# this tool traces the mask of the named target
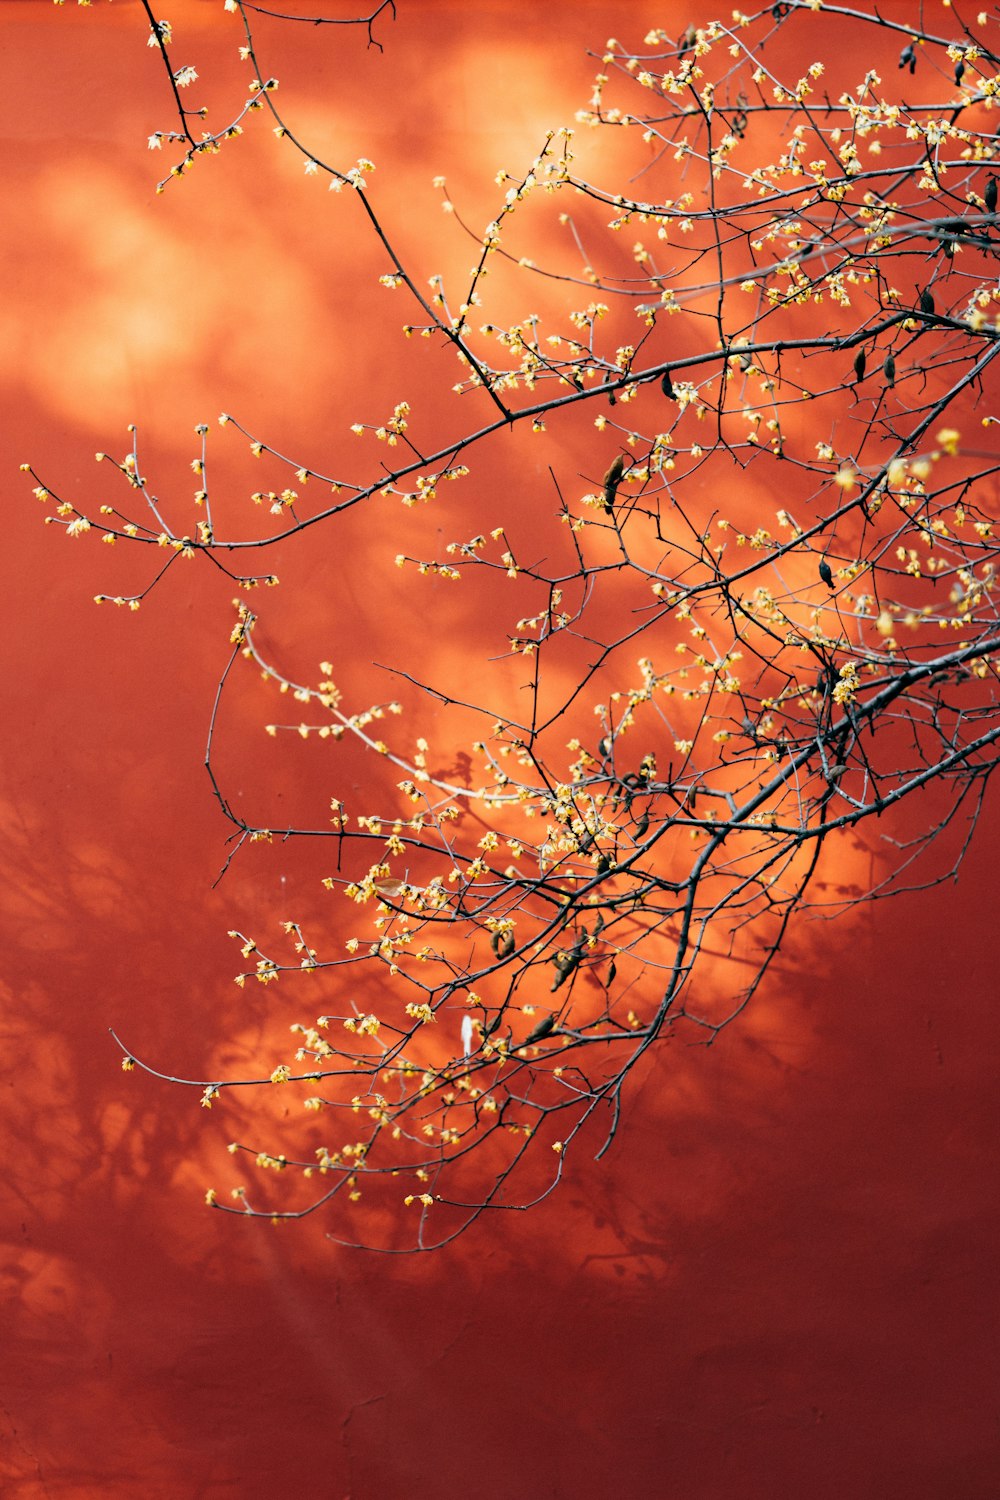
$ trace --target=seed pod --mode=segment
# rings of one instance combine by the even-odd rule
[[[512,932],[508,929],[494,931],[491,937],[491,945],[496,956],[501,959],[506,958],[513,950],[515,946],[515,940]]]
[[[603,479],[605,509],[609,514],[613,514],[613,509],[617,495],[617,491],[625,471],[626,463],[623,454],[618,454],[609,467]]]
[[[858,350],[853,363],[856,383],[861,381],[864,376],[866,365],[866,352],[863,346]]]
[[[894,386],[896,370],[894,355],[890,352],[886,357],[883,364],[883,371],[887,386],[891,388]]]
[[[541,1040],[552,1033],[556,1024],[554,1015],[550,1013],[539,1021],[521,1045],[526,1046]]]
[[[697,38],[697,29],[694,24],[689,24],[683,34],[678,41],[678,60],[683,59],[686,54],[694,45]]]
[[[552,961],[557,973],[551,987],[552,992],[558,990],[579,964],[585,940],[585,935],[581,935],[577,940],[572,950],[568,952],[557,952]]]

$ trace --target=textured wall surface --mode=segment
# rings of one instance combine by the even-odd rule
[[[958,883],[803,930],[753,1008],[709,1050],[667,1046],[636,1083],[618,1143],[597,1165],[578,1154],[564,1188],[534,1213],[498,1216],[433,1258],[381,1258],[337,1249],[317,1218],[283,1230],[209,1213],[202,1194],[229,1171],[227,1120],[197,1108],[197,1097],[122,1071],[108,1028],[168,1073],[202,1077],[213,1061],[245,1057],[301,1011],[277,990],[238,992],[229,928],[268,930],[323,872],[319,854],[251,850],[214,889],[226,837],[202,764],[212,691],[229,652],[232,584],[196,566],[130,616],[90,602],[145,578],[145,560],[46,528],[18,464],[29,459],[69,493],[95,494],[94,450],[127,451],[127,423],[139,423],[144,467],[164,494],[192,489],[193,426],[229,409],[287,451],[346,452],[359,390],[391,388],[395,353],[365,342],[365,291],[352,290],[354,327],[343,315],[357,221],[277,149],[264,122],[159,197],[152,191],[170,157],[146,151],[146,137],[170,125],[169,104],[138,4],[64,7],[7,0],[0,11],[3,114],[2,347],[3,680],[0,1238],[0,1473],[5,1497],[329,1497],[333,1500],[761,1499],[982,1500],[995,1496],[996,983],[991,934],[993,808]],[[388,220],[430,272],[469,250],[442,242],[435,173],[482,218],[497,169],[529,159],[546,127],[573,116],[607,35],[678,23],[676,8],[645,4],[454,5],[402,2],[381,56],[356,39],[259,25],[263,65],[281,77],[288,114],[343,161],[373,155]],[[286,549],[267,640],[294,662],[336,653],[347,685],[362,683],[412,601],[394,599],[381,628],[364,590],[364,555],[378,541],[359,516],[333,554],[318,532]],[[249,685],[235,699],[222,760],[244,808],[269,786],[297,810],[371,774],[362,756],[330,762],[308,745],[294,773],[259,728],[270,712]],[[238,25],[216,4],[186,2],[170,18],[220,120],[236,97]],[[435,652],[460,649],[446,601]],[[233,483],[247,489],[248,462],[232,457]]]

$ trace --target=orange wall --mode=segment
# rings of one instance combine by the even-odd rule
[[[75,8],[9,0],[0,9],[5,214],[2,237],[4,595],[2,1086],[0,1461],[4,1497],[349,1497],[353,1500],[539,1500],[543,1497],[864,1500],[995,1497],[996,987],[987,939],[994,808],[959,882],[804,934],[753,1009],[709,1051],[668,1046],[636,1086],[618,1143],[599,1165],[577,1157],[562,1192],[532,1214],[494,1219],[436,1258],[376,1258],[333,1248],[318,1220],[278,1231],[205,1211],[204,1186],[227,1178],[226,1125],[187,1096],[121,1070],[107,1027],[166,1070],[196,1076],[230,1033],[245,1050],[285,1020],[286,995],[236,992],[230,927],[262,931],[316,884],[320,853],[255,850],[213,891],[226,833],[201,767],[211,694],[228,649],[233,587],[199,571],[181,575],[133,617],[89,603],[140,578],[145,561],[46,529],[17,464],[29,458],[69,492],[98,493],[93,451],[124,448],[126,423],[140,424],[145,466],[163,492],[191,489],[192,426],[228,408],[279,446],[342,462],[359,389],[378,403],[407,380],[406,356],[365,343],[363,301],[348,332],[336,298],[355,249],[348,216],[258,129],[158,198],[151,188],[164,162],[144,142],[170,115],[137,4]],[[587,45],[689,20],[664,4],[466,5],[401,1],[382,56],[307,30],[259,33],[302,126],[329,132],[345,165],[367,151],[400,239],[433,270],[468,253],[441,238],[431,177],[442,171],[478,217],[490,210],[496,168],[519,165],[588,95]],[[306,665],[335,649],[348,686],[363,684],[381,645],[361,566],[374,538],[359,514],[332,545],[313,532],[279,559],[285,587],[268,596],[267,642]],[[308,749],[294,767],[258,731],[274,708],[249,688],[235,699],[225,767],[245,808],[275,780],[288,807],[304,807],[330,774]],[[214,3],[165,6],[217,109],[234,96],[235,23]],[[361,781],[371,770],[355,758],[337,772]],[[229,456],[235,489],[250,468]]]

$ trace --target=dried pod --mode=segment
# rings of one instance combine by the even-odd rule
[[[602,481],[604,490],[604,507],[609,514],[613,513],[614,504],[617,497],[617,492],[626,468],[626,460],[622,454],[618,454],[609,467]]]
[[[539,1021],[521,1045],[524,1046],[532,1044],[543,1039],[554,1031],[556,1023],[554,1014],[550,1013]]]

